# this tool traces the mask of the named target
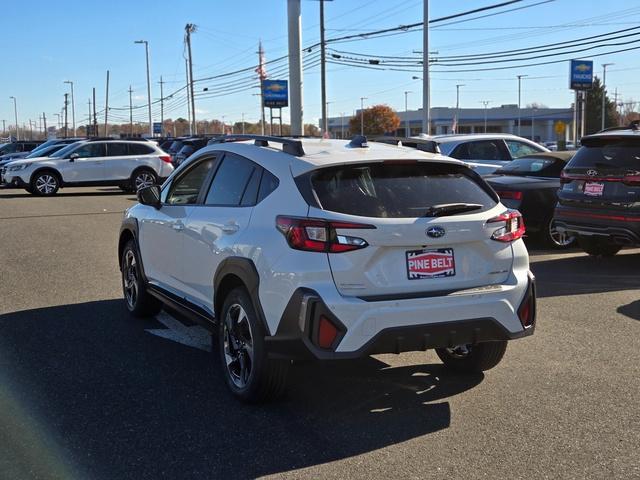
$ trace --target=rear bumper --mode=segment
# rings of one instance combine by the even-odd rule
[[[640,215],[632,215],[618,211],[591,210],[562,207],[556,207],[555,218],[556,227],[573,235],[600,237],[615,244],[624,245],[640,245]]]
[[[276,334],[265,338],[268,355],[273,358],[326,360],[353,359],[375,354],[390,353],[399,353],[483,342],[511,340],[533,335],[535,327],[535,282],[533,276],[529,274],[524,302],[531,295],[534,307],[533,319],[530,326],[526,328],[519,324],[517,330],[511,330],[495,317],[489,316],[479,316],[475,318],[463,318],[452,321],[436,321],[384,328],[366,338],[357,348],[346,350],[340,347],[346,337],[353,337],[343,323],[332,311],[315,291],[302,288],[295,291],[286,308],[279,324]],[[317,344],[319,317],[326,316],[338,330],[338,335],[331,348],[327,349],[320,348]],[[426,309],[422,318],[430,318]],[[401,308],[398,308],[398,318],[402,318]],[[517,319],[517,314],[514,310],[513,314]],[[346,341],[352,347],[353,342]]]

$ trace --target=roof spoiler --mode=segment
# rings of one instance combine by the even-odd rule
[[[395,145],[399,145],[416,149],[424,152],[436,154],[440,154],[441,152],[437,142],[433,140],[421,139],[417,138],[401,137],[382,136],[371,139],[371,141]]]
[[[632,120],[628,126],[621,126],[609,127],[602,130],[597,133],[599,133],[611,131],[624,130],[631,130],[636,131],[640,130],[640,120]]]

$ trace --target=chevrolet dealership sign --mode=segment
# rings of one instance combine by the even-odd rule
[[[577,60],[570,60],[570,89],[577,90],[587,90],[592,88],[593,78],[593,61]]]

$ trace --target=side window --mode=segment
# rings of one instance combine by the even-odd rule
[[[278,187],[279,183],[278,179],[274,175],[269,172],[265,170],[261,182],[258,197],[257,203],[261,202],[265,198],[270,194]]]
[[[128,152],[127,144],[119,142],[111,142],[106,145],[107,151],[107,157],[122,156],[127,156]]]
[[[135,143],[130,143],[128,144],[129,150],[129,155],[146,155],[150,154],[154,152],[153,148],[147,145]]]
[[[206,159],[197,163],[178,178],[173,181],[166,199],[166,204],[171,205],[188,205],[197,203],[200,192],[214,165],[215,159],[211,158]]]
[[[530,145],[523,142],[512,140],[506,140],[507,145],[510,153],[513,158],[519,158],[523,156],[535,154],[544,150],[540,149],[537,149]]]
[[[478,141],[468,142],[458,146],[452,154],[452,157],[463,160],[511,160],[507,158],[504,149],[504,145],[501,140],[484,140],[482,141]]]
[[[254,206],[257,202],[257,197],[261,179],[262,173],[262,168],[259,167],[254,169],[245,190],[240,203],[241,206]]]
[[[81,146],[72,152],[78,154],[80,158],[85,158],[102,157],[106,156],[105,153],[105,143],[86,143]]]
[[[206,198],[205,205],[230,206],[239,206],[254,171],[257,169],[257,165],[245,158],[232,154],[227,153],[216,173]]]

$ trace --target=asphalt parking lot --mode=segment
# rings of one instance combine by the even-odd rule
[[[116,189],[65,189],[55,198],[36,198],[20,190],[0,190],[0,478],[143,479],[283,477],[302,478],[640,478],[640,250],[628,250],[611,259],[591,258],[577,251],[559,253],[531,249],[532,269],[538,280],[538,324],[535,336],[512,342],[502,363],[484,375],[453,375],[444,371],[434,352],[376,356],[359,362],[296,366],[289,395],[279,403],[256,407],[239,404],[228,392],[204,342],[195,333],[190,346],[162,337],[171,317],[142,321],[130,318],[121,299],[116,247],[122,212],[135,198]]]

